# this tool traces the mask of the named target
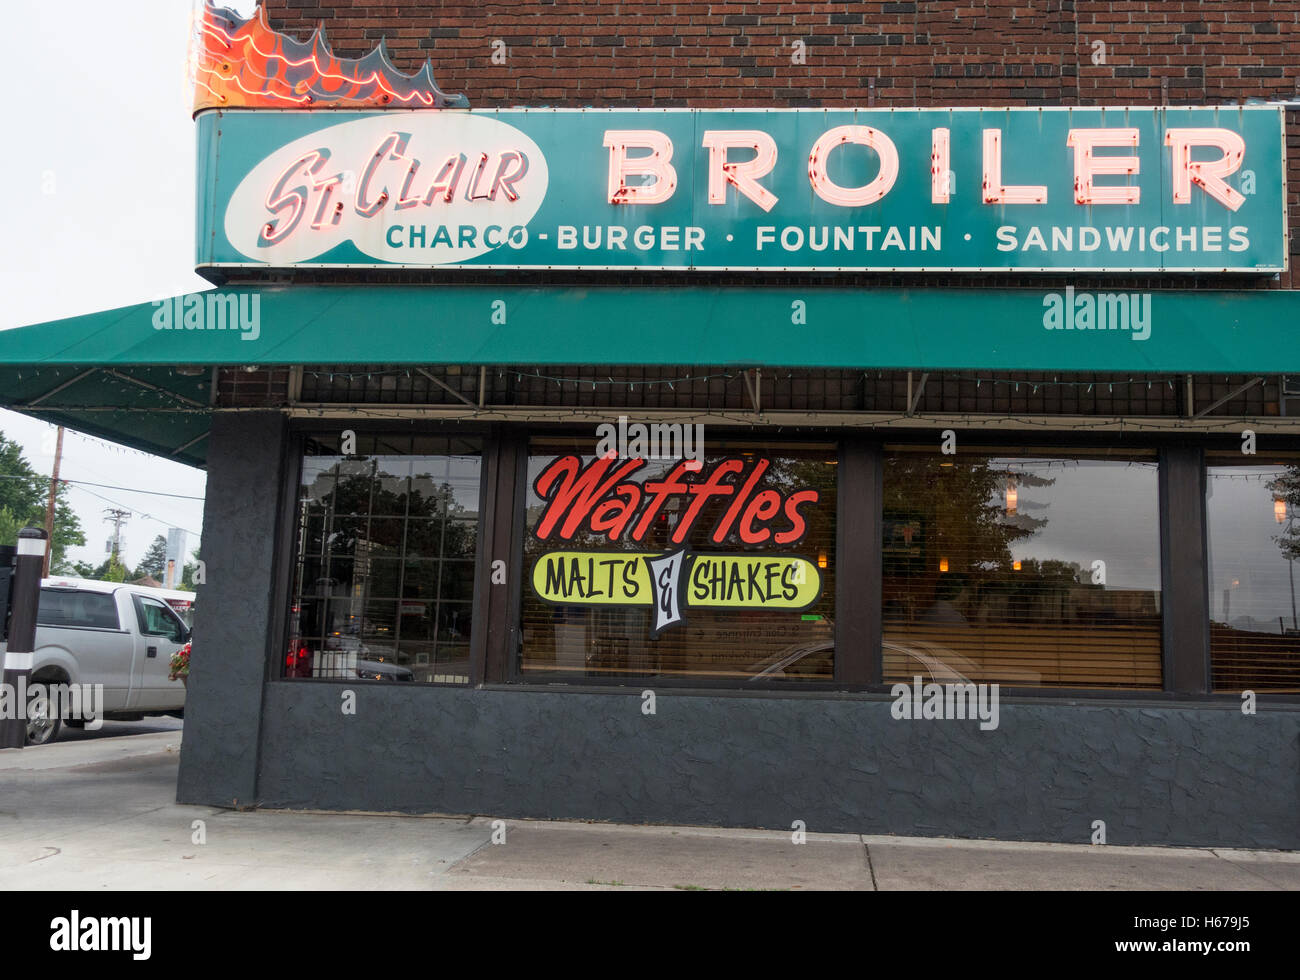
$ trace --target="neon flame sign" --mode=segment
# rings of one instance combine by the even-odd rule
[[[310,40],[304,43],[270,29],[261,4],[251,18],[243,19],[234,11],[205,2],[198,30],[200,41],[195,76],[195,113],[208,109],[251,108],[298,109],[341,108],[469,108],[468,100],[462,95],[445,95],[436,84],[428,61],[418,74],[408,76],[393,66],[382,43],[363,59],[338,59],[328,47],[323,28],[318,28]]]

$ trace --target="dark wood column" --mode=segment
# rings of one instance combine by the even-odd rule
[[[1209,651],[1210,647],[1204,451],[1197,447],[1175,447],[1161,450],[1159,473],[1164,690],[1185,694],[1203,694],[1209,690]]]
[[[842,440],[837,490],[838,508],[836,551],[835,675],[838,683],[847,687],[862,687],[881,682],[881,629],[882,573],[881,550],[882,473],[880,450],[875,443],[852,435]]]
[[[488,444],[485,480],[486,493],[482,503],[484,522],[477,576],[481,595],[475,611],[482,610],[482,618],[475,630],[476,637],[482,637],[480,650],[476,642],[475,657],[481,658],[481,667],[476,663],[474,683],[505,683],[512,679],[515,670],[517,605],[522,575],[522,525],[518,505],[518,493],[522,489],[521,474],[525,472],[527,442],[524,434],[508,429],[498,430]],[[492,584],[493,564],[497,561],[505,561],[505,584]]]

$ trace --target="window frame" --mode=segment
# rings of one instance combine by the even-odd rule
[[[669,676],[630,677],[622,684],[615,678],[567,677],[549,682],[521,669],[523,592],[526,587],[523,553],[527,527],[529,445],[533,439],[589,439],[595,442],[594,427],[548,426],[524,423],[511,427],[518,438],[518,457],[514,463],[514,476],[510,567],[520,569],[520,579],[510,590],[509,646],[505,656],[503,676],[493,682],[514,689],[594,691],[614,693],[640,692],[648,688],[716,694],[815,695],[846,691],[846,683],[840,679],[840,610],[844,589],[838,569],[836,574],[835,617],[835,677],[830,680],[736,680]],[[843,540],[841,529],[843,498],[839,471],[843,466],[843,432],[809,429],[782,435],[783,442],[825,446],[839,458],[836,477],[836,559],[838,567]],[[746,428],[711,426],[710,431],[718,441],[760,443],[763,437]],[[645,410],[645,415],[653,414],[653,408]]]
[[[1205,453],[1241,447],[1237,434],[1193,434],[1165,431],[1130,432],[957,428],[960,443],[1016,447],[1055,443],[1059,452],[1104,448],[1156,451],[1160,486],[1161,600],[1165,630],[1162,641],[1163,690],[1000,687],[1003,699],[1027,702],[1123,703],[1237,705],[1237,694],[1210,692],[1208,565],[1191,567],[1178,560],[1177,540],[1205,549],[1208,530],[1203,495],[1187,491],[1206,480]],[[523,587],[515,587],[523,559],[528,441],[532,436],[591,436],[593,428],[546,421],[464,422],[397,419],[338,420],[338,425],[362,432],[407,429],[416,435],[460,435],[483,439],[483,454],[473,607],[476,626],[472,638],[469,685],[421,684],[414,687],[455,687],[510,691],[639,694],[642,685],[609,685],[605,680],[544,682],[521,674],[518,661]],[[759,682],[707,681],[689,678],[652,678],[653,687],[687,695],[792,698],[821,698],[847,695],[878,699],[890,697],[890,686],[881,682],[880,606],[881,518],[879,505],[885,443],[938,446],[942,431],[938,423],[928,428],[882,429],[865,432],[811,425],[788,428],[782,440],[839,443],[840,460],[837,501],[836,679],[828,682]],[[306,437],[328,430],[318,418],[290,422],[282,478],[282,519],[277,538],[278,591],[266,664],[268,681],[341,683],[327,678],[284,679],[281,674],[288,637],[288,616],[294,559],[293,526]],[[1205,612],[1181,623],[1185,644],[1170,635],[1175,588],[1188,608]],[[1300,448],[1294,436],[1261,433],[1259,451],[1293,452]],[[1177,538],[1166,530],[1172,510],[1181,505],[1191,535]],[[1171,479],[1171,471],[1181,453],[1184,469],[1192,455],[1201,459],[1194,478]],[[1259,692],[1259,705],[1294,706],[1300,695]],[[851,495],[845,476],[856,469],[854,480],[876,502],[873,510]],[[1202,690],[1172,684],[1175,669],[1206,679]],[[753,428],[712,426],[719,438],[755,438]],[[490,586],[493,560],[506,560],[506,586]],[[845,605],[840,596],[856,584],[857,605]],[[845,544],[851,524],[861,529],[852,548]],[[868,635],[866,646],[849,639]]]
[[[130,594],[135,612],[140,635],[165,639],[183,645],[187,640],[188,628],[167,602],[155,597],[135,592]],[[158,605],[179,629],[179,638],[175,639],[169,634],[153,632],[147,628],[145,609],[147,603],[152,603]]]
[[[486,623],[482,608],[485,598],[486,569],[491,572],[485,553],[489,458],[493,451],[496,427],[488,423],[448,424],[439,420],[407,419],[402,418],[355,420],[349,418],[329,427],[316,418],[291,420],[285,442],[285,456],[281,470],[279,520],[276,535],[274,582],[276,587],[270,625],[264,678],[266,682],[336,684],[355,683],[355,679],[326,677],[289,678],[284,676],[285,656],[291,637],[290,609],[294,594],[294,570],[299,558],[295,535],[306,442],[316,435],[336,436],[345,428],[359,435],[398,434],[403,436],[477,439],[481,443],[479,475],[479,515],[476,522],[474,580],[470,601],[473,623],[469,646],[469,675],[466,683],[432,681],[401,684],[402,688],[436,688],[473,689],[481,685],[482,648],[485,643]]]
[[[54,586],[41,586],[40,593],[72,594],[102,596],[108,600],[113,609],[117,624],[115,627],[77,626],[79,625],[42,623],[39,614],[39,595],[38,599],[37,627],[44,629],[67,629],[98,632],[129,633],[129,629],[125,628],[122,623],[121,612],[117,605],[116,592],[101,592],[92,590],[73,588],[61,588]]]
[[[1214,659],[1212,625],[1213,598],[1211,588],[1209,497],[1210,467],[1222,467],[1232,465],[1224,461],[1226,457],[1247,466],[1259,464],[1241,453],[1241,443],[1233,442],[1231,450],[1210,445],[1202,448],[1201,499],[1205,548],[1204,572],[1205,578],[1205,685],[1210,696],[1217,699],[1230,698],[1235,705],[1241,702],[1242,692],[1237,690],[1214,690]],[[1267,446],[1260,444],[1252,456],[1267,459],[1271,457],[1292,456],[1300,463],[1300,447],[1279,447],[1268,441]],[[1258,703],[1300,703],[1300,692],[1293,693],[1262,690],[1255,690],[1254,695]]]
[[[1042,437],[1026,435],[1019,439],[999,438],[997,433],[978,432],[958,436],[954,461],[963,459],[986,461],[1007,458],[1013,460],[1021,453],[1032,459],[1040,457],[1054,459],[1088,458],[1105,462],[1113,453],[1114,461],[1121,463],[1140,463],[1155,469],[1154,505],[1157,528],[1157,544],[1154,556],[1160,578],[1159,589],[1151,590],[1158,598],[1161,626],[1150,636],[1160,646],[1151,663],[1159,665],[1161,681],[1159,686],[1126,688],[1105,686],[1081,687],[1041,683],[1035,686],[1020,686],[989,679],[989,683],[998,683],[999,691],[1036,692],[1068,691],[1079,696],[1120,694],[1141,696],[1162,693],[1168,690],[1169,667],[1166,662],[1166,636],[1169,626],[1165,612],[1167,571],[1166,566],[1167,544],[1160,519],[1162,512],[1163,457],[1160,450],[1145,441],[1130,440],[1126,445],[1107,439],[1097,444],[1045,445]],[[938,454],[938,442],[924,443],[887,437],[881,441],[882,483],[886,482],[883,467],[887,458],[895,453],[920,457]],[[917,624],[888,623],[882,604],[877,611],[884,633],[890,632],[890,627],[906,631]],[[879,652],[883,690],[904,679],[896,677],[887,683],[883,682],[885,652],[883,642]],[[1001,623],[1002,629],[1015,629],[1015,624]],[[880,556],[882,579],[884,575],[883,552]]]

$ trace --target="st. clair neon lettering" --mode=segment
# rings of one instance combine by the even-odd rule
[[[321,214],[331,196],[334,184],[333,179],[321,179],[318,174],[330,157],[330,150],[319,148],[308,152],[291,163],[269,190],[264,205],[274,217],[262,227],[258,241],[260,247],[275,245],[287,238],[297,227],[307,209],[308,201],[315,190],[322,190],[323,195],[317,217],[318,222],[322,220]]]
[[[886,133],[868,126],[847,125],[830,128],[813,143],[807,158],[808,181],[813,191],[823,202],[842,207],[862,207],[881,201],[893,188],[901,171],[897,147]],[[1242,194],[1223,180],[1242,167],[1246,149],[1244,138],[1230,130],[1215,128],[1167,129],[1163,141],[1170,151],[1172,170],[1171,200],[1175,204],[1190,204],[1193,184],[1229,210],[1237,211],[1246,200]],[[713,206],[734,205],[738,195],[767,212],[779,202],[776,194],[760,182],[775,170],[779,154],[773,138],[759,130],[706,130],[701,143],[707,151],[707,202]],[[672,161],[675,146],[667,135],[657,130],[606,130],[602,144],[610,151],[606,200],[612,204],[655,205],[670,201],[679,183]],[[1096,176],[1138,177],[1140,170],[1136,155],[1095,154],[1097,148],[1137,149],[1140,140],[1137,128],[1070,128],[1065,142],[1074,159],[1074,201],[1080,205],[1131,205],[1140,202],[1140,188],[1130,184],[1097,184]],[[1001,128],[982,129],[981,201],[987,205],[1046,205],[1049,191],[1045,185],[1008,183],[1004,177],[1004,157],[1008,156]],[[856,187],[841,186],[829,177],[828,162],[833,152],[852,152],[846,147],[859,147],[875,155],[878,170],[872,179]],[[931,129],[931,203],[948,204],[952,192],[950,163],[951,135],[947,128]],[[1193,160],[1191,151],[1199,146],[1220,150],[1218,159]],[[752,151],[750,159],[736,160],[729,154],[736,150]],[[1014,155],[1015,169],[1024,169],[1024,152]]]
[[[545,503],[533,533],[540,540],[571,541],[583,535],[602,535],[610,542],[643,543],[656,525],[666,524],[670,511],[678,516],[666,543],[684,545],[710,501],[726,502],[727,506],[707,536],[716,545],[724,542],[734,533],[744,545],[789,545],[803,539],[809,527],[800,507],[817,505],[821,497],[816,489],[801,489],[788,493],[759,486],[772,463],[767,459],[726,458],[704,471],[695,460],[680,460],[660,479],[636,483],[629,479],[646,465],[644,458],[619,459],[611,454],[584,464],[578,455],[557,456],[534,480],[533,490]]]
[[[529,160],[523,150],[511,149],[450,154],[426,169],[420,159],[409,156],[410,134],[396,131],[385,135],[359,169],[351,205],[360,218],[373,219],[389,208],[398,211],[449,203],[459,194],[468,202],[519,201],[519,182],[528,174]],[[324,172],[332,154],[326,148],[311,150],[293,161],[269,189],[264,203],[271,216],[261,231],[258,244],[263,247],[283,242],[299,228],[305,215],[311,214],[310,228],[317,231],[339,224],[347,203],[342,197],[352,171]]]

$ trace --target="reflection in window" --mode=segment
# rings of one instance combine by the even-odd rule
[[[609,470],[596,470],[595,440],[534,440],[529,454],[520,668],[530,680],[590,678],[610,683],[655,676],[740,681],[831,681],[834,676],[833,626],[835,575],[836,448],[709,443],[697,470],[686,471],[681,460],[608,460]],[[685,550],[677,575],[682,584],[681,620],[654,633],[656,587],[647,562]],[[587,519],[566,520],[582,508],[557,509],[565,479],[600,472],[610,477],[588,500]],[[697,492],[711,484],[715,493]]]
[[[1157,689],[1162,686],[1157,464],[1152,458],[1110,453],[1042,455],[1013,449],[943,455],[928,449],[899,448],[886,454],[884,466],[883,579],[884,677],[885,681],[986,682],[1018,687],[1065,687]]]
[[[468,683],[482,447],[474,439],[358,433],[354,456],[342,456],[337,437],[318,436],[308,439],[304,456],[297,517],[296,560],[285,676],[323,678]]]
[[[1296,520],[1300,503],[1300,459],[1243,459],[1240,453],[1221,457],[1212,454],[1207,460],[1207,507],[1210,595],[1212,690],[1230,692],[1248,690],[1300,693],[1300,622],[1297,618],[1295,559],[1300,558],[1300,528]]]

